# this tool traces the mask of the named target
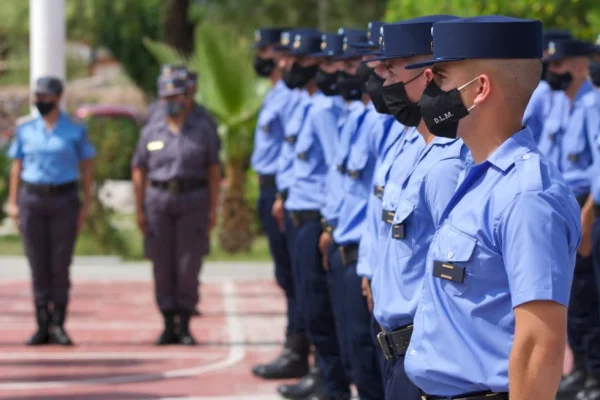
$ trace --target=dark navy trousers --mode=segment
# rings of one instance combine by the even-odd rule
[[[272,214],[272,206],[275,201],[277,190],[274,188],[261,188],[257,206],[260,220],[264,231],[267,236],[269,244],[269,248],[275,267],[275,277],[279,287],[282,289],[286,298],[287,316],[287,334],[293,334],[304,333],[304,328],[300,318],[295,294],[290,255],[287,242],[286,233],[280,231],[276,221]]]
[[[340,348],[337,337],[335,321],[331,303],[327,276],[322,264],[322,255],[318,248],[319,239],[322,232],[321,222],[319,220],[305,222],[295,230],[295,235],[292,266],[294,273],[294,280],[298,282],[297,301],[301,304],[305,314],[308,337],[316,349],[316,360],[323,380],[325,392],[331,396],[350,396],[350,381],[344,369],[342,361]]]
[[[204,256],[209,252],[208,223],[209,201],[207,188],[179,194],[166,191],[148,186],[145,193],[144,208],[148,230],[146,240],[148,258],[152,259],[156,300],[160,311],[176,311],[193,313],[199,299],[199,274]]]
[[[20,218],[19,222],[24,250],[31,268],[35,305],[44,306],[50,303],[57,305],[66,305],[69,299],[70,279],[69,271],[77,235],[77,224],[80,206],[77,189],[63,194],[41,195],[30,192],[23,186],[19,191],[18,202]]]
[[[421,400],[421,390],[410,381],[406,373],[404,365],[405,357],[403,356],[395,360],[386,361],[385,370],[386,377],[385,396],[385,400]]]
[[[356,274],[356,262],[348,265],[343,265],[339,249],[335,248],[331,254],[330,265],[330,279],[342,279],[329,284],[335,287],[333,300],[337,315],[341,315],[341,322],[343,326],[338,333],[338,341],[346,346],[343,350],[348,355],[352,381],[356,386],[361,400],[376,400],[384,398],[384,389],[382,385],[382,375],[377,354],[378,349],[374,346],[372,332],[372,318],[367,305],[366,300],[362,294],[362,278]]]
[[[588,370],[592,372],[600,372],[600,325],[599,296],[597,286],[597,273],[595,270],[594,256],[584,257],[577,255],[577,258],[568,311],[568,325],[567,325],[569,344],[573,352],[583,356],[586,361]],[[598,229],[596,225],[594,231],[598,237]]]

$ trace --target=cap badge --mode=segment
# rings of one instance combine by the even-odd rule
[[[296,49],[298,49],[301,45],[301,41],[300,39],[296,39],[293,44],[293,48]]]
[[[600,46],[600,35],[599,33],[596,43],[597,46]]]
[[[327,44],[324,40],[321,44],[320,48],[322,49],[320,50],[325,50],[327,48]]]
[[[343,50],[344,52],[347,51],[348,45],[349,44],[345,43],[343,45]]]
[[[287,46],[288,45],[290,41],[289,37],[289,33],[287,32],[283,32],[281,36],[281,43],[283,46]]]
[[[260,31],[256,30],[258,31],[255,31],[255,36],[254,34],[255,42],[259,42],[261,39],[261,35]]]
[[[550,55],[554,55],[556,52],[556,47],[554,42],[549,42],[548,50],[548,54]]]

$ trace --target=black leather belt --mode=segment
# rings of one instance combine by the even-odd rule
[[[582,208],[583,208],[589,197],[589,194],[584,194],[586,195],[577,196],[576,199],[581,209]]]
[[[421,397],[422,400],[445,400],[449,399],[458,400],[509,400],[509,393],[499,393],[485,392],[483,393],[479,393],[467,394],[455,396],[448,396],[442,397],[436,396],[432,396],[424,394]]]
[[[381,331],[377,336],[378,341],[386,359],[387,360],[394,360],[403,356],[406,352],[409,345],[411,336],[413,331],[413,326],[412,324],[390,332]]]
[[[395,216],[395,211],[383,210],[382,211],[382,218],[381,216],[382,221],[388,224],[392,224],[393,220]]]
[[[276,188],[276,179],[275,175],[260,175],[259,178],[259,185],[260,189],[272,189]]]
[[[183,179],[179,180],[159,181],[150,180],[150,185],[155,188],[177,194],[187,192],[206,187],[207,183],[205,179]]]
[[[359,244],[348,244],[350,245],[339,246],[339,249],[342,263],[345,267],[358,261],[358,254]]]
[[[295,227],[298,228],[304,224],[308,222],[318,220],[316,221],[321,221],[321,215],[319,211],[313,210],[304,210],[302,211],[290,211],[290,216]]]
[[[295,144],[297,140],[297,136],[295,135],[291,135],[293,136],[286,136],[284,140],[289,144],[293,145]]]
[[[78,186],[77,181],[69,182],[64,184],[54,185],[46,185],[34,184],[27,182],[23,181],[22,184],[28,192],[40,195],[55,195],[62,194],[73,191],[77,190]]]
[[[600,203],[595,203],[594,206],[594,213],[596,218],[600,218]]]
[[[373,190],[373,194],[380,199],[382,199],[384,192],[384,187],[382,186],[374,186]]]

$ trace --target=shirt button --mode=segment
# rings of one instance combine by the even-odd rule
[[[411,356],[416,354],[416,352],[413,348],[410,352],[410,354]]]
[[[529,154],[525,154],[522,158],[524,159],[522,160],[526,160],[530,158],[530,155]]]
[[[447,258],[452,259],[454,255],[452,251],[447,254]]]

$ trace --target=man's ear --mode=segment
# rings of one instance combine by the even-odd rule
[[[434,74],[431,68],[426,68],[423,73],[423,74],[425,77],[428,85],[434,78]]]
[[[473,84],[476,89],[476,95],[473,101],[473,105],[479,105],[486,101],[490,95],[492,91],[491,82],[488,75],[482,73]]]

